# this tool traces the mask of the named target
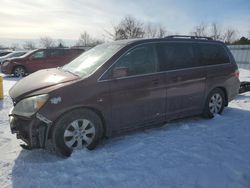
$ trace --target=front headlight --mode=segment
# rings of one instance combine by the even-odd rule
[[[3,61],[2,64],[3,66],[7,66],[10,62],[11,61]]]
[[[12,112],[14,114],[22,116],[29,117],[31,116],[39,110],[45,103],[48,99],[48,94],[42,94],[44,95],[40,95],[32,97],[26,98],[17,103]]]

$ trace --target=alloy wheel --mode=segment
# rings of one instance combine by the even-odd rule
[[[25,70],[21,67],[17,67],[16,69],[15,67],[14,74],[16,77],[23,77],[25,74]]]
[[[68,147],[72,149],[81,149],[85,146],[89,145],[93,140],[95,136],[95,128],[92,122],[86,119],[79,119],[75,120],[68,125],[64,132],[64,142],[66,145]]]
[[[209,109],[212,114],[216,114],[219,113],[222,107],[222,100],[223,102],[222,96],[218,93],[214,93],[211,97],[209,103]]]

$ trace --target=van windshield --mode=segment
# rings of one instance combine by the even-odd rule
[[[87,76],[91,74],[104,63],[113,56],[116,52],[124,46],[121,44],[107,43],[105,44],[99,45],[95,47],[84,53],[69,63],[62,67],[62,70],[72,72],[72,73],[82,77]]]

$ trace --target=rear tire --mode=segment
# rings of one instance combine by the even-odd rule
[[[103,134],[103,127],[102,122],[99,116],[94,112],[90,110],[86,109],[76,109],[62,115],[56,123],[53,129],[52,136],[52,140],[56,153],[67,157],[70,156],[74,149],[81,149],[85,147],[90,150],[94,149],[97,145]]]
[[[225,100],[225,96],[224,91],[218,88],[214,88],[209,94],[206,100],[205,107],[204,106],[203,116],[207,118],[213,118],[215,114],[220,114],[222,113],[225,106],[226,101]]]
[[[27,73],[24,67],[22,66],[17,66],[13,69],[13,73],[15,77],[24,77],[26,74]]]

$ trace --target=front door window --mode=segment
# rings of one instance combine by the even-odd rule
[[[154,46],[151,44],[146,44],[148,45],[143,45],[132,50],[128,52],[119,59],[116,63],[112,70],[122,68],[127,68],[128,73],[127,74],[126,76],[133,76],[147,74],[154,73],[157,71],[156,54],[155,56]]]
[[[45,51],[37,51],[39,52],[35,52],[32,56],[32,58],[37,59],[45,58],[46,56]]]

